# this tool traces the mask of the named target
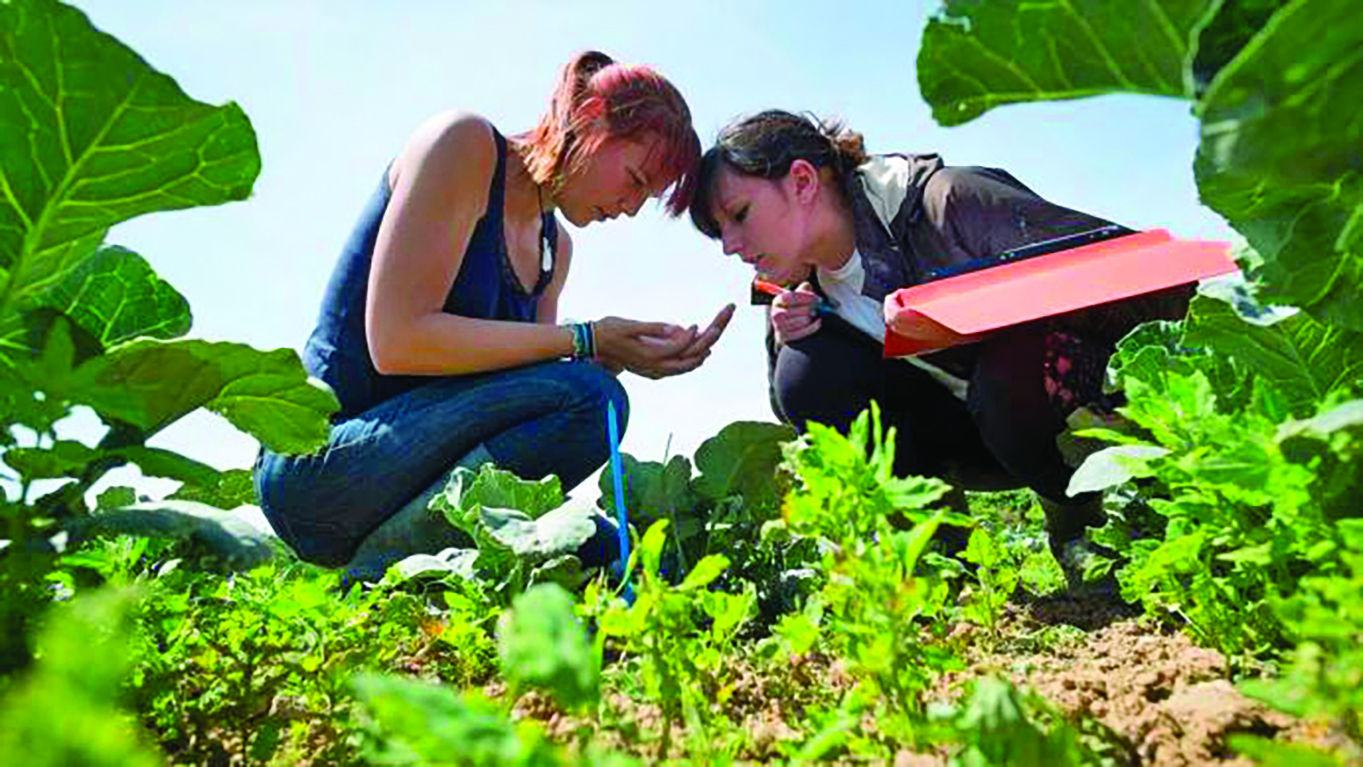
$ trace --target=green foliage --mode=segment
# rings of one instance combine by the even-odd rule
[[[708,554],[723,553],[731,560],[726,580],[745,580],[756,584],[760,602],[778,613],[791,608],[789,572],[807,561],[807,547],[801,540],[765,541],[763,545],[754,545],[762,537],[763,526],[775,518],[785,486],[780,470],[781,443],[794,437],[794,430],[786,425],[739,420],[726,426],[717,434],[701,443],[694,456],[699,475],[692,475],[692,463],[682,456],[673,456],[663,464],[622,455],[626,504],[633,528],[645,531],[661,518],[669,521],[671,546],[664,553],[661,568],[676,583],[693,564]],[[615,513],[612,473],[609,466],[600,476],[600,504],[612,518]]]
[[[1217,73],[1193,108],[1203,124],[1196,171],[1203,202],[1227,218],[1263,259],[1264,298],[1301,307],[1327,323],[1363,332],[1363,313],[1356,300],[1363,278],[1363,241],[1356,221],[1363,210],[1363,120],[1354,106],[1363,98],[1363,71],[1355,53],[1363,46],[1363,31],[1355,21],[1356,5],[1350,0],[1294,0],[1270,15],[1261,14],[1241,20],[1241,37],[1250,39]]]
[[[600,662],[576,616],[572,597],[557,584],[543,584],[532,587],[513,601],[510,611],[503,614],[498,633],[503,677],[515,688],[528,687],[546,690],[566,709],[594,707],[600,702]]]
[[[716,750],[707,726],[711,719],[711,703],[723,703],[731,692],[729,675],[732,671],[725,657],[743,623],[750,617],[756,600],[750,589],[743,594],[731,594],[709,588],[729,565],[724,555],[711,555],[699,561],[680,584],[673,586],[664,579],[660,570],[668,522],[660,519],[647,530],[632,560],[635,582],[635,602],[631,605],[609,599],[596,583],[589,587],[583,609],[597,621],[601,647],[609,638],[619,643],[619,650],[643,661],[638,669],[647,695],[659,705],[664,715],[661,752],[669,753],[672,724],[684,718],[690,731],[692,750],[704,756]]]
[[[999,640],[998,621],[1003,605],[1011,598],[1019,583],[1020,574],[1006,551],[983,528],[975,528],[970,537],[963,558],[977,565],[974,574],[978,588],[971,596],[963,611],[965,617],[988,631],[995,642]]]
[[[248,196],[260,167],[254,131],[235,103],[216,108],[187,98],[173,79],[149,67],[134,51],[92,26],[82,13],[54,0],[11,0],[0,5],[0,337],[0,443],[10,468],[0,512],[0,673],[29,662],[28,628],[49,597],[44,587],[58,553],[98,533],[134,530],[144,535],[184,535],[188,517],[197,517],[195,537],[205,546],[222,545],[219,560],[246,567],[260,559],[243,553],[241,536],[182,506],[169,513],[143,506],[123,514],[104,497],[99,515],[91,517],[84,496],[110,469],[134,463],[146,474],[212,488],[221,481],[214,468],[145,443],[163,428],[200,407],[213,410],[276,450],[309,451],[325,440],[328,414],[337,406],[331,391],[309,380],[292,349],[263,352],[238,344],[176,339],[191,327],[188,303],[137,254],[102,242],[109,227],[145,213],[241,200]],[[95,446],[56,438],[56,428],[79,404],[92,408],[108,429]],[[57,488],[35,499],[35,482],[53,482]]]
[[[946,494],[950,486],[939,480],[920,477],[897,478],[892,475],[895,445],[893,428],[886,434],[881,430],[878,406],[873,402],[870,409],[855,418],[847,436],[821,424],[809,424],[807,436],[784,446],[787,464],[799,478],[797,489],[786,497],[784,512],[787,523],[797,533],[819,535],[835,541],[849,538],[865,541],[888,524],[891,516],[912,522],[922,521],[934,516],[925,510]],[[972,521],[958,515],[943,520],[968,527]]]
[[[938,123],[948,127],[970,121],[993,107],[1014,103],[1077,98],[1115,92],[1145,93],[1166,96],[1185,96],[1184,66],[1192,42],[1191,32],[1206,6],[1205,0],[1159,0],[1123,6],[1102,2],[1038,3],[1016,0],[982,3],[969,0],[947,0],[925,30],[917,64],[920,89]]]
[[[42,767],[63,767],[75,765],[118,767],[162,764],[162,760],[145,744],[133,719],[113,706],[129,662],[127,648],[129,608],[135,597],[127,592],[110,592],[81,599],[53,610],[37,644],[40,659],[27,679],[0,700],[0,753],[22,757],[24,763]]]
[[[134,702],[167,743],[190,750],[185,756],[210,760],[221,757],[223,734],[238,738],[259,760],[292,748],[306,748],[309,733],[331,733],[333,753],[321,756],[333,761],[350,759],[343,733],[353,722],[349,676],[357,670],[389,671],[410,668],[418,657],[431,674],[462,684],[485,680],[493,670],[496,651],[487,631],[498,612],[475,590],[447,592],[445,610],[437,610],[426,598],[385,588],[337,594],[334,576],[308,566],[280,569],[265,567],[227,577],[160,568],[146,576],[146,594],[138,620],[135,666],[129,687]]]
[[[938,526],[948,515],[944,512],[929,512],[928,507],[946,493],[947,485],[935,479],[893,477],[894,429],[882,434],[876,405],[855,419],[847,436],[817,424],[810,424],[807,435],[785,447],[788,466],[797,479],[784,507],[787,519],[793,531],[823,536],[830,541],[821,565],[827,578],[819,597],[824,606],[823,630],[832,649],[849,662],[850,670],[864,686],[843,703],[852,722],[863,703],[876,709],[879,735],[912,746],[920,741],[924,720],[924,692],[937,674],[959,665],[948,648],[935,644],[918,621],[942,616],[948,595],[947,583],[935,573],[920,574],[919,560]],[[910,531],[894,529],[890,520],[919,520]],[[835,741],[850,749],[849,736],[839,735]],[[855,749],[877,748],[862,741]],[[814,749],[821,754],[831,742]]]
[[[1120,7],[1104,2],[1031,4],[1018,0],[990,3],[950,0],[925,31],[918,64],[920,87],[938,122],[947,125],[965,122],[1000,104],[1124,92],[1191,98],[1202,128],[1195,172],[1202,201],[1227,219],[1253,247],[1252,270],[1264,299],[1302,307],[1329,325],[1363,332],[1363,312],[1355,298],[1363,281],[1363,239],[1357,218],[1363,211],[1363,121],[1352,106],[1363,98],[1357,51],[1363,43],[1354,0],[1162,0]]]
[[[1332,568],[1336,519],[1357,514],[1360,401],[1340,401],[1359,392],[1358,348],[1304,314],[1265,324],[1243,323],[1223,302],[1201,297],[1195,301],[1181,341],[1139,347],[1133,338],[1121,344],[1117,376],[1131,401],[1121,412],[1139,432],[1089,431],[1121,444],[1093,455],[1075,474],[1070,490],[1103,488],[1134,478],[1153,478],[1148,506],[1163,518],[1162,539],[1135,540],[1108,532],[1099,536],[1130,558],[1118,575],[1125,598],[1142,601],[1150,610],[1170,609],[1187,620],[1199,639],[1232,654],[1267,651],[1284,637],[1267,601],[1273,594],[1293,592],[1302,574]],[[1215,345],[1232,351],[1230,366],[1208,350]]]
[[[515,725],[505,719],[495,705],[473,694],[460,694],[445,687],[389,676],[365,674],[356,677],[352,685],[372,718],[363,754],[370,763],[381,765],[557,765],[562,761],[556,751],[530,723]]]
[[[1239,387],[1250,393],[1256,383],[1271,386],[1279,402],[1278,407],[1298,419],[1312,415],[1318,404],[1363,393],[1363,334],[1325,325],[1302,313],[1273,321],[1253,323],[1243,322],[1229,302],[1199,296],[1193,303],[1182,342],[1185,348],[1203,349],[1224,356],[1234,364]],[[1203,356],[1196,367],[1207,374],[1219,396],[1227,388],[1235,387],[1237,382],[1225,372],[1214,373],[1208,356]],[[1235,412],[1249,403],[1237,398],[1223,405],[1222,412]]]
[[[1358,515],[1357,399],[1363,395],[1363,316],[1356,298],[1363,283],[1363,181],[1363,112],[1359,112],[1363,35],[1352,0],[1168,0],[1120,10],[1098,3],[1043,4],[950,2],[926,32],[918,74],[939,122],[962,122],[999,103],[1120,91],[1189,97],[1202,127],[1194,170],[1202,200],[1225,218],[1248,242],[1238,253],[1259,300],[1300,306],[1306,313],[1283,317],[1232,291],[1229,302],[1197,298],[1183,329],[1167,324],[1140,330],[1124,341],[1111,366],[1130,403],[1122,412],[1133,426],[1086,432],[1119,445],[1090,458],[1076,475],[1072,489],[1098,489],[1140,479],[1150,508],[1165,520],[1159,538],[1133,539],[1109,530],[1105,539],[1120,543],[1130,561],[1119,573],[1125,597],[1182,615],[1201,639],[1231,653],[1271,651],[1287,637],[1272,605],[1278,595],[1294,593],[1303,575],[1329,575],[1337,566],[1337,519]]]
[[[566,581],[575,588],[582,580],[582,567],[574,552],[596,533],[596,511],[593,505],[577,502],[565,503],[558,478],[553,476],[537,481],[522,480],[512,473],[485,464],[477,473],[461,466],[453,472],[443,492],[437,495],[430,506],[443,514],[452,525],[467,533],[475,548],[446,552],[444,559],[422,555],[396,564],[403,577],[412,577],[423,572],[440,571],[485,581],[505,604],[531,584],[546,581]]]
[[[741,496],[748,507],[770,506],[780,501],[781,489],[773,480],[776,468],[782,459],[781,444],[794,438],[796,432],[788,425],[759,422],[741,421],[729,424],[699,446],[695,455],[695,463],[700,474],[693,486],[699,496],[717,503],[732,495]]]
[[[967,701],[962,705],[933,712],[935,721],[944,726],[942,737],[946,742],[956,744],[957,751],[949,763],[963,767],[1037,767],[1043,765],[1059,767],[1093,763],[1093,755],[1081,747],[1077,733],[1051,705],[1035,694],[1020,692],[1007,681],[991,676],[985,676],[976,681]]]
[[[1240,688],[1274,708],[1299,716],[1326,717],[1336,721],[1357,742],[1363,742],[1363,520],[1351,519],[1340,523],[1342,572],[1304,578],[1298,592],[1272,600],[1272,608],[1298,641],[1285,675],[1278,679],[1245,681]]]

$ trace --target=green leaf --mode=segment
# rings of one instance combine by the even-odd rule
[[[1254,763],[1266,767],[1341,767],[1348,763],[1341,757],[1335,757],[1329,753],[1309,745],[1294,743],[1285,743],[1257,736],[1241,733],[1232,733],[1227,738],[1227,745],[1236,752],[1253,759]]]
[[[150,435],[201,406],[219,414],[275,451],[299,453],[308,452],[324,444],[329,430],[328,415],[339,406],[333,394],[324,384],[308,378],[294,350],[284,348],[264,353],[244,344],[194,340],[164,341],[141,339],[117,347],[79,367],[68,385],[72,399],[95,409],[103,415],[131,424]]]
[[[1217,559],[1233,563],[1250,564],[1265,567],[1272,565],[1273,561],[1273,542],[1268,542],[1255,546],[1248,546],[1218,555]]]
[[[502,615],[498,631],[502,674],[511,683],[549,691],[564,708],[571,709],[595,705],[600,699],[599,669],[590,643],[574,612],[574,601],[566,591],[556,584],[543,584],[530,588],[514,600],[510,611]]]
[[[1197,95],[1201,96],[1214,78],[1264,27],[1273,13],[1289,4],[1292,0],[1214,0],[1208,4],[1212,9],[1194,31],[1195,51],[1190,66],[1190,74]]]
[[[216,486],[220,479],[220,473],[212,467],[170,450],[143,446],[132,446],[103,452],[108,455],[118,456],[134,464],[147,476],[171,479],[202,486]]]
[[[120,247],[113,246],[99,249],[68,272],[60,282],[34,296],[30,303],[60,311],[97,339],[104,349],[142,336],[166,339],[182,336],[190,329],[192,318],[188,302],[178,291],[162,280],[142,256]]]
[[[443,576],[447,574],[453,574],[468,580],[474,580],[477,576],[476,562],[480,553],[475,549],[449,549],[434,555],[421,554],[409,556],[392,565],[390,569],[398,572],[402,581],[409,580],[422,576]]]
[[[1299,417],[1313,414],[1316,404],[1333,396],[1363,391],[1363,334],[1329,327],[1304,314],[1296,314],[1266,326],[1245,322],[1224,302],[1202,296],[1193,299],[1186,324],[1185,344],[1210,348],[1235,360],[1241,368],[1272,385],[1282,397],[1288,410]]]
[[[1363,28],[1356,22],[1357,7],[1353,0],[1293,0],[1275,14],[1240,53],[1219,71],[1196,110],[1203,127],[1196,168],[1202,201],[1227,218],[1264,259],[1265,298],[1302,307],[1327,322],[1363,331],[1363,309],[1355,299],[1363,282],[1363,121],[1360,110],[1340,107],[1363,102]]]
[[[1357,430],[1363,427],[1363,400],[1352,400],[1330,409],[1312,418],[1282,424],[1275,437],[1276,441],[1282,443],[1294,438],[1307,437],[1328,441],[1333,434],[1345,430]]]
[[[1030,0],[945,0],[941,11],[927,24],[917,62],[920,89],[937,122],[945,127],[970,121],[993,107],[1011,103],[1078,98],[1116,92],[1186,96],[1183,69],[1188,57],[1192,30],[1204,11],[1205,0],[1147,0],[1137,3],[1113,3],[1106,0],[1070,0],[1066,2],[1034,2]]]
[[[689,572],[679,588],[684,591],[702,589],[706,588],[728,568],[730,564],[729,558],[721,554],[712,554],[701,559]]]
[[[214,108],[186,97],[173,79],[152,69],[133,50],[92,26],[81,11],[51,0],[11,0],[0,5],[0,198],[0,268],[9,273],[8,296],[14,298],[61,269],[53,266],[71,241],[100,233],[117,223],[148,212],[217,204],[246,198],[261,167],[254,134],[244,112],[234,104]]]
[[[532,564],[537,564],[555,557],[573,553],[595,533],[597,514],[594,505],[583,502],[569,502],[535,519],[516,509],[482,508],[481,527],[494,539],[510,548],[516,556]]]
[[[643,572],[650,574],[657,574],[659,570],[662,552],[667,535],[668,520],[664,519],[654,523],[646,530],[639,547],[638,554],[641,558]]]
[[[1087,492],[1104,490],[1124,483],[1134,478],[1152,476],[1154,472],[1148,465],[1153,461],[1170,453],[1166,448],[1150,445],[1121,445],[1102,449],[1089,456],[1073,474],[1066,492],[1072,496]]]
[[[142,503],[105,511],[75,520],[65,528],[75,543],[102,534],[116,535],[120,534],[177,539],[191,541],[204,547],[208,554],[232,570],[249,570],[271,559],[274,551],[266,537],[248,523],[220,509],[192,502],[163,500],[158,502]]]
[[[461,694],[450,688],[398,677],[364,673],[352,679],[353,688],[375,723],[365,747],[365,757],[375,764],[442,764],[455,762],[478,765],[556,765],[560,762],[551,745],[532,727],[517,727],[499,713],[496,705],[475,694]]]
[[[751,508],[770,505],[778,501],[773,479],[782,458],[781,443],[794,439],[796,435],[794,429],[786,425],[751,421],[741,421],[728,424],[715,435],[702,443],[695,454],[696,467],[700,474],[693,484],[698,495],[715,502],[734,494],[740,494]]]
[[[995,568],[1002,562],[1006,561],[1003,556],[1003,551],[986,530],[978,527],[971,532],[966,549],[961,556],[968,561],[985,568]]]
[[[692,490],[690,461],[680,455],[672,457],[666,464],[652,461],[640,461],[628,454],[621,454],[621,465],[624,478],[625,500],[631,526],[644,530],[658,519],[667,518],[678,527],[674,534],[687,539],[703,530],[703,519],[699,496]],[[615,500],[612,469],[608,465],[599,475],[600,503],[614,518]]]
[[[100,452],[76,441],[60,440],[47,447],[36,448],[13,447],[3,453],[3,461],[27,480],[63,478],[80,474],[86,465],[99,457]]]
[[[432,500],[433,507],[445,514],[450,523],[472,535],[476,526],[481,522],[483,509],[500,509],[516,511],[527,519],[535,519],[564,504],[560,480],[552,475],[537,481],[523,480],[511,472],[486,465],[475,471],[462,467],[456,468],[451,474],[444,490]]]
[[[976,682],[974,691],[955,723],[955,729],[965,736],[970,749],[966,755],[965,764],[993,765],[1072,765],[1078,762],[1078,751],[1073,734],[1063,728],[1051,733],[1046,732],[1034,722],[1027,702],[1009,682],[987,675]]]
[[[134,596],[130,593],[105,591],[56,605],[44,619],[45,628],[39,643],[42,657],[30,677],[8,689],[8,694],[0,703],[0,753],[23,754],[25,764],[38,766],[81,765],[88,767],[149,767],[164,763],[164,757],[138,735],[142,731],[114,706],[127,676]]]
[[[252,471],[245,469],[231,469],[223,472],[218,472],[214,482],[202,485],[191,482],[187,482],[165,498],[169,500],[181,500],[194,501],[227,510],[235,509],[243,505],[252,505],[256,501]],[[207,474],[202,479],[208,479]]]
[[[124,486],[110,487],[98,494],[96,502],[96,509],[102,511],[132,505],[138,502],[135,488]]]
[[[486,464],[477,473],[462,467],[455,469],[443,492],[434,497],[431,506],[443,514],[449,523],[472,536],[478,551],[471,562],[466,556],[451,551],[454,558],[444,565],[435,558],[409,558],[403,570],[405,578],[419,572],[443,569],[463,575],[471,573],[513,593],[523,588],[529,580],[571,580],[581,567],[574,554],[595,534],[600,515],[594,503],[575,499],[564,502],[558,478],[553,476],[537,481],[522,480],[512,473]]]

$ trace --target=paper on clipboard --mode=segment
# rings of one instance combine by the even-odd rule
[[[1159,228],[1004,264],[894,291],[886,300],[887,326],[884,355],[888,357],[912,355],[976,340],[979,333],[1168,288],[1237,270],[1226,241],[1179,240]]]

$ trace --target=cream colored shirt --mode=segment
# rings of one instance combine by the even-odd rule
[[[823,291],[835,304],[835,312],[853,326],[883,345],[886,331],[883,307],[882,303],[864,295],[862,291],[866,275],[861,254],[855,250],[845,265],[835,270],[818,269],[818,278]],[[968,391],[968,381],[910,355],[896,358],[921,368],[946,387],[959,399],[965,401]]]

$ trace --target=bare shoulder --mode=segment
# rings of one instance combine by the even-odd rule
[[[433,180],[443,179],[454,185],[483,186],[490,179],[495,168],[497,154],[492,125],[486,118],[471,112],[447,111],[436,115],[423,122],[410,136],[390,171],[390,184],[395,189],[405,181],[410,185],[422,183],[421,179]]]

